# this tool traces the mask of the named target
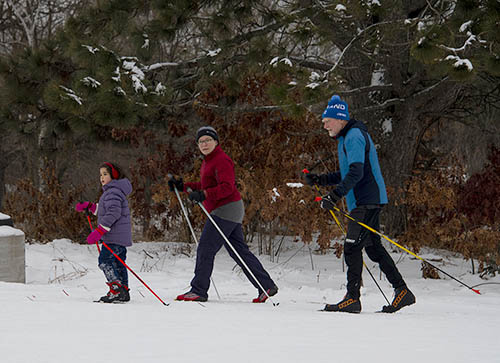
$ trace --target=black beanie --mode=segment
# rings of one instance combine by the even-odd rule
[[[211,137],[218,142],[219,142],[219,138],[217,133],[215,129],[213,127],[209,126],[204,126],[200,128],[199,128],[197,132],[196,138],[196,142],[203,136],[209,136]]]

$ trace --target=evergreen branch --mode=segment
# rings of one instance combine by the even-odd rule
[[[332,67],[332,63],[327,63],[309,60],[303,59],[297,57],[293,57],[289,56],[288,58],[296,64],[306,68],[324,71],[328,71]]]
[[[271,105],[267,106],[255,106],[247,105],[238,107],[222,106],[211,104],[203,103],[199,101],[195,101],[193,106],[198,106],[210,109],[219,113],[224,114],[233,112],[242,113],[246,112],[247,113],[266,112],[279,111],[284,109],[286,107],[282,106]]]
[[[266,25],[250,31],[246,33],[238,35],[229,40],[225,43],[225,47],[239,47],[256,37],[262,36],[275,31],[280,28],[286,25],[285,23],[275,20],[267,25]],[[210,59],[214,59],[214,56],[207,53],[206,55],[190,60],[183,62],[171,62],[157,63],[143,68],[144,71],[150,71],[162,68],[176,69],[193,68],[205,63]],[[289,14],[289,16],[300,16],[302,12],[304,12],[308,9],[300,9]],[[320,69],[326,70],[331,68],[325,65]],[[231,59],[236,59],[241,58],[241,55],[236,55]],[[313,65],[313,63],[308,63],[309,65]]]
[[[450,77],[446,76],[434,84],[420,91],[413,95],[411,96],[414,97],[418,97],[426,93],[431,91],[440,85],[448,80],[449,78]]]
[[[397,20],[395,21],[391,21],[381,22],[370,25],[367,27],[358,32],[350,41],[347,45],[342,51],[332,68],[325,73],[326,78],[328,79],[329,74],[333,72],[337,67],[340,63],[346,53],[353,45],[356,41],[360,39],[362,35],[368,31],[376,27],[385,25],[389,25],[391,24],[404,22],[404,20]]]
[[[359,87],[358,88],[345,91],[339,91],[337,92],[339,95],[348,96],[367,93],[375,91],[380,91],[392,89],[393,85],[391,84],[385,84],[383,85],[378,85]]]
[[[393,105],[397,105],[405,102],[406,100],[403,98],[394,98],[384,101],[383,103],[372,106],[364,107],[359,110],[365,112],[372,111],[381,110]]]

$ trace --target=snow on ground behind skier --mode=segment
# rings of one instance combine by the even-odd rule
[[[91,303],[107,291],[101,271],[97,267],[97,251],[95,247],[75,244],[67,240],[57,240],[46,245],[26,245],[27,284],[0,283],[0,359],[4,363],[33,362],[160,362],[180,360],[184,362],[252,362],[261,360],[279,362],[390,362],[402,359],[407,362],[438,361],[444,362],[499,361],[495,346],[500,318],[500,285],[487,285],[479,288],[484,295],[479,296],[450,279],[426,280],[421,278],[420,262],[404,254],[394,253],[393,257],[417,299],[417,304],[390,315],[373,313],[387,303],[369,276],[365,271],[361,300],[364,311],[358,315],[318,312],[324,303],[334,303],[340,300],[345,292],[345,273],[340,260],[330,255],[310,255],[307,245],[289,243],[277,262],[270,262],[268,255],[259,257],[280,288],[279,293],[272,299],[280,305],[249,303],[257,294],[225,251],[221,250],[216,259],[213,279],[221,296],[221,301],[212,286],[209,301],[203,304],[173,301],[176,295],[187,291],[193,274],[194,258],[188,255],[185,245],[168,243],[136,243],[128,252],[127,262],[140,276],[170,306],[164,307],[133,275],[129,274],[132,302],[120,306]],[[478,276],[470,274],[471,263],[444,253],[421,253],[447,272],[471,285],[483,282]],[[367,264],[387,296],[392,300],[392,290],[375,265],[365,258]],[[498,276],[489,282],[500,282]]]

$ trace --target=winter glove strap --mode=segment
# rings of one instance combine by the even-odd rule
[[[328,195],[322,197],[321,204],[321,208],[328,210],[334,210],[335,208],[335,204],[343,197],[338,194],[336,190],[332,190]]]

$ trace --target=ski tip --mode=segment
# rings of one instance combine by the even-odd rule
[[[480,291],[477,289],[475,289],[471,288],[471,290],[480,295],[481,295]]]

